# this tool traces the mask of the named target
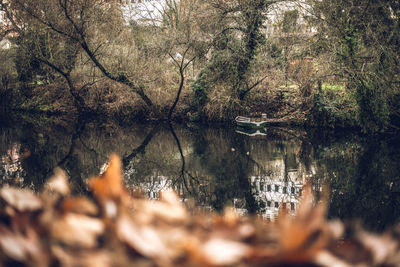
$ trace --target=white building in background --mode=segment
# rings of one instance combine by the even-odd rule
[[[133,0],[131,1],[126,1],[122,8],[124,20],[129,24],[133,22],[143,25],[150,25],[157,26],[161,24],[162,14],[165,7],[165,0],[157,0],[137,1]]]
[[[4,25],[2,24],[5,23],[5,15],[4,10],[3,12],[0,8],[0,25]]]
[[[286,11],[298,10],[298,18],[297,22],[298,28],[297,34],[308,35],[312,35],[316,33],[316,28],[309,25],[305,18],[312,16],[310,4],[303,0],[299,0],[295,1],[290,1],[277,3],[271,6],[267,14],[266,31],[267,34],[274,34],[274,32],[279,32],[279,24],[283,21]],[[159,26],[162,22],[162,15],[164,12],[167,5],[167,0],[123,0],[122,5],[123,16],[127,24],[131,23],[133,21],[142,25],[148,25]],[[179,0],[175,1],[179,3]]]
[[[9,21],[7,20],[6,15],[4,11],[0,10],[0,25],[1,31],[3,31],[7,29],[10,25]],[[0,38],[0,49],[9,49],[11,48],[11,44],[10,40],[6,37]]]
[[[7,38],[3,37],[4,38],[0,38],[0,49],[10,49],[11,47],[11,43]],[[6,21],[5,15],[3,11],[0,10],[0,26],[1,30],[5,30],[7,26]]]
[[[271,7],[268,13],[267,18],[268,22],[266,26],[268,34],[273,34],[276,30],[280,31],[278,26],[283,20],[286,12],[290,11],[297,10],[298,14],[298,18],[297,23],[298,29],[297,34],[305,34],[312,35],[316,33],[317,29],[308,23],[306,19],[308,17],[313,17],[311,6],[306,1],[302,0],[298,0],[296,1],[292,1],[277,3]]]
[[[10,49],[12,45],[9,39],[5,38],[4,37],[1,41],[0,39],[0,49]]]

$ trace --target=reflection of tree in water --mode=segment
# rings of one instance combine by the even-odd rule
[[[289,178],[289,172],[293,173],[293,169],[297,170],[297,161],[295,153],[298,146],[293,142],[289,144],[281,139],[281,134],[275,137],[276,141],[264,140],[257,141],[224,129],[216,129],[210,128],[192,130],[190,134],[180,128],[174,136],[175,131],[167,136],[165,129],[156,135],[151,142],[145,142],[149,146],[146,153],[141,149],[142,153],[137,153],[138,149],[134,149],[135,158],[130,158],[126,165],[125,172],[128,183],[133,184],[137,187],[142,187],[151,197],[158,197],[158,192],[168,188],[172,188],[179,192],[183,199],[193,198],[198,205],[210,207],[219,211],[227,205],[235,205],[238,209],[242,208],[251,213],[259,211],[260,205],[264,200],[259,197],[260,191],[255,190],[255,185],[252,184],[252,177],[264,177],[264,179],[284,181],[280,190],[283,195],[298,194],[298,189],[294,192],[288,188],[294,183]],[[276,160],[284,162],[275,169],[271,168]],[[272,164],[265,164],[265,162],[272,162]],[[142,144],[138,148],[143,148]]]
[[[92,175],[98,174],[101,168],[107,161],[109,154],[114,151],[123,156],[126,181],[129,185],[135,185],[153,193],[155,197],[160,190],[172,188],[179,192],[183,199],[194,198],[198,204],[207,206],[211,205],[215,210],[221,210],[225,204],[231,204],[238,200],[242,201],[243,207],[252,213],[257,210],[258,204],[255,200],[249,178],[255,169],[264,174],[269,172],[251,155],[245,155],[251,148],[250,140],[226,130],[222,129],[206,129],[190,132],[178,126],[175,136],[168,127],[155,127],[151,129],[144,127],[125,130],[115,126],[104,128],[89,120],[77,120],[74,125],[63,127],[41,127],[37,125],[25,123],[17,139],[31,152],[31,156],[23,162],[27,175],[26,183],[34,184],[36,189],[40,188],[43,183],[51,174],[55,166],[59,166],[66,170],[76,190],[84,192],[86,188],[83,180]]]
[[[73,125],[66,128],[38,127],[34,124],[27,124],[22,126],[19,138],[23,149],[29,151],[29,157],[21,161],[22,167],[26,174],[24,180],[25,186],[33,185],[33,189],[39,190],[52,173],[55,167],[60,167],[65,170],[71,178],[75,189],[82,192],[86,190],[82,169],[85,169],[80,159],[76,153],[76,148],[79,141],[82,145],[81,134],[84,132],[87,121],[82,118],[78,118]]]
[[[30,156],[21,161],[21,165],[25,175],[23,185],[21,186],[29,186],[38,191],[45,181],[52,173],[54,168],[58,166],[66,170],[75,189],[79,192],[86,192],[85,178],[98,174],[101,168],[108,160],[108,156],[113,152],[122,155],[126,154],[131,151],[132,147],[142,141],[142,132],[146,130],[146,127],[140,127],[126,129],[117,125],[107,122],[99,123],[93,120],[84,118],[78,119],[71,122],[55,124],[51,121],[59,117],[43,118],[32,117],[27,120],[17,120],[18,123],[9,124],[4,131],[7,138],[3,144],[6,150],[14,143],[21,143],[21,151],[28,151]]]
[[[69,142],[68,133],[71,132],[67,129],[60,129],[54,128],[51,132],[47,132],[45,128],[39,128],[32,123],[26,123],[19,127],[16,133],[21,144],[21,149],[24,150],[29,151],[30,156],[25,159],[21,162],[22,167],[25,172],[24,186],[34,187],[33,189],[39,190],[54,168],[61,157],[67,153],[68,149],[68,140]]]
[[[146,184],[147,186],[144,190],[149,194],[157,194],[158,186],[153,184],[158,182],[154,179],[149,178],[154,174],[152,167],[148,166],[149,161],[145,159],[146,148],[155,135],[157,134],[161,127],[160,125],[155,125],[146,136],[141,143],[126,155],[124,155],[122,159],[125,179],[128,187],[138,187],[141,185]]]
[[[56,166],[60,166],[67,171],[74,186],[81,192],[85,191],[84,179],[97,174],[108,159],[109,154],[113,152],[123,156],[125,179],[128,186],[139,187],[157,197],[160,191],[171,188],[177,191],[183,199],[193,198],[197,204],[220,210],[227,204],[242,204],[249,212],[262,211],[268,207],[268,186],[273,194],[277,190],[274,183],[278,183],[278,192],[287,193],[294,177],[309,177],[317,193],[323,183],[328,182],[332,188],[331,197],[330,216],[344,218],[363,218],[370,228],[378,230],[399,221],[399,212],[400,172],[397,168],[400,164],[400,140],[388,140],[356,137],[352,134],[339,136],[328,135],[324,136],[309,134],[311,138],[296,130],[282,128],[274,130],[268,129],[267,135],[260,139],[241,135],[223,128],[203,128],[189,131],[185,128],[174,126],[174,131],[181,147],[177,146],[177,142],[169,128],[161,127],[138,126],[125,128],[111,123],[101,124],[85,120],[79,123],[55,125],[36,123],[32,121],[17,121],[7,124],[1,124],[1,137],[0,151],[3,156],[12,150],[22,155],[24,151],[29,152],[30,156],[19,161],[24,178],[22,186],[32,186],[38,190]],[[270,203],[273,208],[277,203]]]
[[[360,138],[354,138],[334,142],[328,147],[326,147],[322,150],[317,150],[319,177],[326,177],[331,189],[331,197],[329,215],[331,217],[338,217],[342,219],[361,219],[368,228],[372,230],[383,230],[389,225],[393,225],[400,221],[400,170],[396,167],[400,165],[399,140],[386,141],[379,138],[364,140]]]
[[[180,192],[179,185],[174,185],[174,180],[181,175],[181,157],[174,139],[166,128],[161,125],[157,125],[146,133],[146,137],[142,139],[142,142],[131,151],[123,156],[124,172],[125,180],[128,187],[139,189],[147,193],[149,197],[157,198],[160,192],[169,188],[173,188]]]
[[[218,211],[222,210],[227,203],[232,204],[235,199],[245,199],[246,208],[249,213],[254,213],[258,210],[258,206],[253,195],[249,179],[250,174],[254,167],[254,163],[243,151],[249,151],[248,143],[240,135],[230,135],[222,132],[215,134],[222,140],[214,140],[214,143],[207,140],[205,132],[200,130],[196,132],[196,136],[194,144],[194,156],[198,158],[205,172],[212,176],[214,186],[211,195],[211,206]]]
[[[83,180],[87,177],[82,177],[82,171],[81,171],[84,167],[82,166],[80,161],[76,154],[74,153],[79,140],[83,146],[85,146],[84,142],[81,140],[81,136],[85,129],[87,122],[83,117],[79,117],[76,122],[71,138],[70,142],[70,146],[67,154],[57,163],[57,167],[61,168],[68,171],[69,176],[73,178],[72,182],[75,189],[81,192],[86,192],[86,187]],[[91,149],[86,146],[87,150],[91,153],[95,153],[97,152]]]
[[[197,131],[191,134],[180,128],[177,132],[168,125],[163,131],[152,133],[148,136],[153,138],[151,142],[147,137],[143,143],[132,152],[133,157],[124,159],[125,173],[129,184],[134,184],[138,187],[143,187],[152,196],[158,197],[158,192],[169,188],[176,189],[183,199],[192,198],[200,205],[212,205],[214,209],[221,210],[227,201],[231,201],[235,198],[246,198],[247,207],[250,212],[256,211],[254,198],[251,194],[251,189],[248,179],[248,171],[252,169],[252,163],[245,154],[240,154],[243,149],[238,147],[239,150],[233,158],[231,148],[233,144],[240,144],[227,135],[210,143],[206,140],[207,131]],[[221,168],[221,166],[235,166],[235,168]],[[146,153],[144,144],[150,146]],[[213,133],[207,137],[213,139]],[[143,153],[137,153],[139,149]],[[224,147],[224,152],[220,153]]]
[[[260,140],[252,140],[251,145],[260,148],[254,151],[249,155],[255,154],[258,162],[262,162],[265,166],[261,170],[255,170],[251,178],[253,190],[256,194],[256,199],[259,203],[260,208],[259,211],[264,218],[274,220],[278,214],[279,207],[283,205],[287,207],[289,213],[294,213],[297,207],[301,189],[305,181],[309,179],[312,175],[311,168],[307,168],[300,153],[304,153],[302,144],[307,143],[307,139],[304,136],[304,132],[288,128],[267,128],[265,136]],[[258,167],[259,163],[255,165]]]

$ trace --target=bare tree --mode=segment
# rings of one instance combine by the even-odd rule
[[[162,56],[167,56],[166,65],[171,64],[174,66],[179,75],[178,88],[175,99],[168,112],[168,121],[171,121],[172,115],[179,101],[185,83],[188,67],[193,65],[194,61],[203,58],[207,52],[211,44],[210,39],[202,28],[204,22],[200,16],[203,16],[206,11],[203,1],[197,0],[169,0],[161,1],[157,1],[145,2],[136,6],[142,13],[134,15],[140,19],[141,23],[155,26],[159,28],[158,49]]]
[[[78,0],[53,0],[49,1],[39,0],[15,0],[10,4],[9,8],[20,17],[22,21],[29,20],[34,21],[41,24],[46,30],[50,30],[66,40],[78,44],[85,53],[93,64],[100,70],[103,75],[112,80],[127,86],[134,92],[140,96],[147,106],[152,107],[153,103],[145,92],[144,86],[136,82],[126,75],[126,71],[118,70],[115,74],[106,63],[102,62],[99,51],[103,44],[110,40],[96,40],[96,35],[100,34],[107,29],[112,38],[118,28],[124,26],[121,12],[119,6],[119,1]]]

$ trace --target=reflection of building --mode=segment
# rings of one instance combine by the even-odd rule
[[[253,196],[260,207],[259,211],[263,218],[273,220],[275,219],[282,204],[284,204],[291,215],[297,210],[298,203],[302,187],[304,183],[305,176],[299,174],[299,169],[290,169],[285,176],[284,166],[278,163],[282,161],[277,160],[269,162],[275,167],[269,175],[253,175],[248,178],[251,186]],[[175,190],[184,200],[186,191],[183,183],[174,183],[171,177],[166,176],[157,171],[148,176],[144,180],[133,184],[129,183],[131,187],[140,189],[151,199],[159,199],[161,192],[168,190]],[[206,195],[213,195],[213,186],[208,183],[198,185],[197,199],[203,207],[211,209],[211,203],[209,198],[204,198],[200,196],[201,192],[206,191]],[[247,213],[246,206],[246,201],[241,198],[234,198],[232,203],[235,209],[239,214],[243,214]]]
[[[292,180],[285,181],[282,179],[274,179],[268,176],[252,176],[251,178],[252,190],[258,203],[262,207],[261,212],[263,217],[269,219],[274,220],[278,213],[278,211],[282,204],[285,204],[290,213],[294,213],[297,208],[299,198],[303,184],[303,181],[299,180],[290,181]]]
[[[154,175],[148,178],[151,178],[145,183],[141,183],[141,187],[146,193],[149,198],[154,199],[159,199],[160,195],[160,193],[169,189],[172,185],[171,180],[166,177],[162,175]]]
[[[136,188],[142,191],[151,199],[158,199],[160,198],[160,194],[164,191],[173,190],[179,194],[183,194],[183,189],[178,186],[174,185],[173,182],[170,177],[165,176],[157,172],[152,173],[154,174],[146,178],[146,180],[141,182],[132,184],[132,183],[128,184],[127,186],[129,187]]]
[[[257,169],[263,168],[264,170],[268,170],[268,174],[259,170],[255,170],[254,175],[250,177],[253,193],[260,206],[260,211],[262,216],[267,219],[274,220],[278,214],[279,208],[283,205],[285,205],[290,214],[294,214],[297,209],[299,198],[301,194],[301,190],[306,180],[313,173],[305,170],[304,166],[298,159],[294,150],[292,151],[289,145],[286,148],[285,152],[276,154],[275,157],[257,161],[262,163]],[[269,154],[273,155],[274,153]]]
[[[238,213],[256,212],[267,219],[275,219],[279,209],[284,202],[289,213],[294,213],[297,209],[301,189],[307,179],[315,175],[315,166],[311,157],[302,155],[308,151],[308,146],[293,138],[297,132],[275,130],[269,127],[268,135],[257,138],[242,136],[235,133],[232,139],[218,131],[214,132],[207,132],[200,137],[192,140],[184,139],[186,144],[191,144],[183,148],[185,159],[184,174],[181,173],[181,160],[176,151],[161,142],[154,146],[156,152],[152,154],[148,152],[133,159],[125,167],[124,171],[126,182],[130,187],[141,190],[150,198],[157,199],[162,191],[173,190],[177,192],[183,201],[188,198],[192,198],[195,204],[201,208],[223,211],[224,206],[233,206]],[[169,151],[162,154],[158,151]]]
[[[270,150],[256,144],[256,148],[261,147],[266,150],[262,150],[257,153],[253,148],[253,159],[255,163],[253,172],[249,178],[253,195],[259,206],[259,212],[264,219],[275,220],[282,205],[286,205],[286,209],[290,214],[294,214],[297,209],[299,198],[301,194],[301,190],[306,181],[306,179],[312,177],[315,171],[312,165],[310,170],[306,170],[305,166],[301,163],[296,155],[299,152],[287,145],[282,151],[271,145]],[[241,209],[239,205],[235,205],[236,209],[241,213]],[[242,202],[237,201],[238,204]]]
[[[2,165],[0,169],[0,176],[1,180],[0,183],[5,183],[9,184],[20,183],[24,181],[24,177],[25,175],[23,170],[21,161],[23,158],[28,156],[27,152],[20,154],[20,144],[12,144],[11,148],[7,150],[7,153],[1,157],[1,161]]]

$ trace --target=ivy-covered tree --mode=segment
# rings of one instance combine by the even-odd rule
[[[373,1],[364,0],[358,1],[330,1],[324,0],[322,1],[311,1],[319,24],[319,33],[328,50],[336,55],[336,68],[346,77],[348,89],[354,92],[358,105],[358,123],[365,132],[376,132],[383,131],[390,126],[390,121],[399,116],[399,108],[397,104],[400,94],[399,88],[400,58],[400,30],[399,26],[400,18],[400,7],[397,1],[392,0],[386,1],[381,0]]]
[[[214,19],[215,33],[211,57],[205,66],[199,74],[197,79],[193,85],[195,101],[199,113],[208,100],[208,95],[212,89],[219,83],[223,83],[225,87],[230,87],[230,96],[225,108],[233,110],[240,106],[240,102],[247,96],[250,91],[258,85],[260,81],[251,84],[249,83],[251,72],[251,67],[260,46],[265,43],[266,38],[263,30],[267,12],[272,5],[283,1],[275,0],[247,0],[243,1],[233,0],[227,1],[214,1],[210,3],[215,13]]]

